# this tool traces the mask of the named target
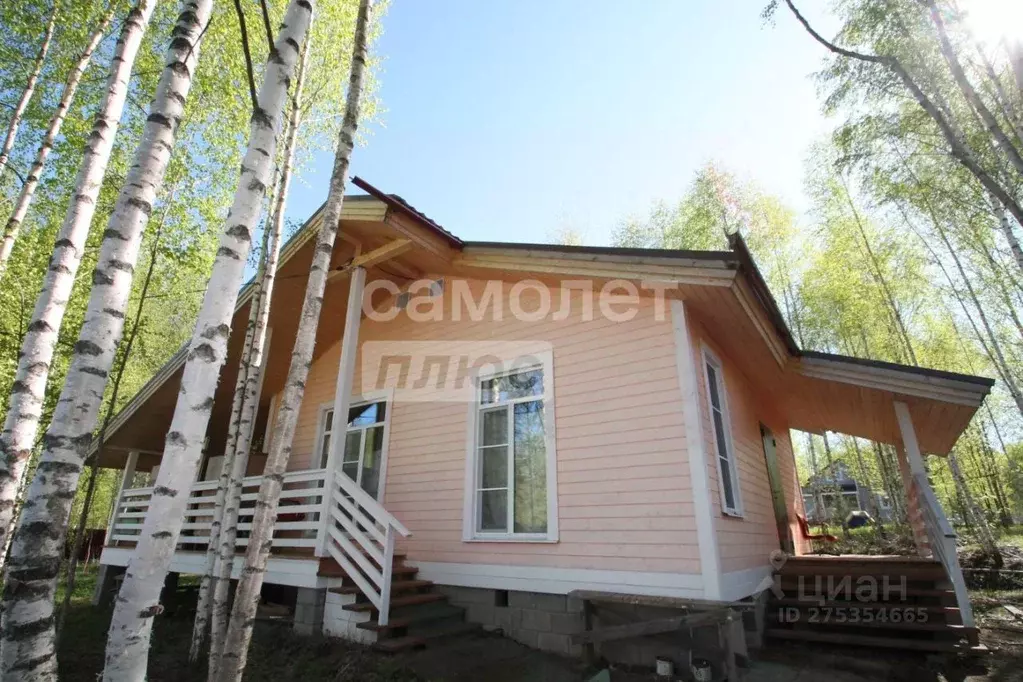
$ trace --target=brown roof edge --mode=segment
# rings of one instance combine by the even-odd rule
[[[459,249],[463,246],[463,241],[406,202],[399,196],[384,193],[358,176],[353,176],[352,183],[370,195],[383,202],[391,208],[413,218],[417,222],[440,235],[453,246]]]
[[[796,342],[780,309],[767,284],[759,270],[742,236],[737,232],[728,236],[729,246],[739,259],[740,269],[746,273],[754,292],[771,321],[781,336],[787,348],[792,355],[797,357],[801,354],[801,350]]]
[[[733,251],[739,258],[742,270],[748,275],[748,279],[763,307],[794,357],[801,357],[842,362],[864,366],[906,372],[923,376],[971,383],[990,389],[995,383],[993,379],[974,375],[969,375],[946,371],[824,352],[800,349],[792,335],[776,301],[758,268],[741,234],[736,233],[729,236],[729,243]]]
[[[736,261],[733,251],[723,251],[684,250],[668,249],[589,246],[513,242],[476,241],[466,241],[463,245],[467,248],[493,248],[513,250],[537,250],[548,251],[552,253],[573,253],[603,255],[696,260],[717,260],[731,263]]]
[[[989,389],[994,386],[995,380],[990,378],[916,366],[905,365],[901,364],[824,352],[804,350],[799,354],[806,358],[841,362],[869,367],[905,372],[930,377],[970,383]]]

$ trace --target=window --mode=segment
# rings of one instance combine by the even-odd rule
[[[385,434],[387,411],[387,401],[371,401],[354,404],[349,410],[347,427],[341,465],[342,471],[375,499],[379,499],[382,466],[385,455]],[[321,425],[320,450],[320,467],[326,467],[333,435],[333,421],[334,410],[329,407],[324,409]]]
[[[722,369],[720,361],[708,349],[704,348],[703,355],[709,406],[713,429],[713,438],[718,468],[722,510],[727,515],[742,516],[741,502],[731,429]]]
[[[484,375],[477,378],[471,417],[475,432],[470,443],[471,508],[467,505],[466,539],[497,540],[555,541],[557,537],[556,489],[554,452],[552,370],[548,353],[538,364],[498,374]]]

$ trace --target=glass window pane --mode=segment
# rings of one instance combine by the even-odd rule
[[[723,416],[720,412],[714,411],[713,416],[717,445],[718,455],[723,458],[727,459],[728,455],[726,438],[726,434],[724,428]]]
[[[383,443],[383,426],[378,426],[366,430],[365,445],[362,462],[362,472],[361,487],[369,494],[376,499],[378,498],[379,483]]]
[[[508,443],[508,412],[507,408],[503,407],[482,412],[482,434],[481,445],[485,446],[490,445],[504,445]]]
[[[329,432],[324,434],[321,449],[321,468],[326,467],[327,463],[327,458],[329,457],[331,436]]]
[[[735,501],[732,481],[731,470],[727,459],[719,459],[726,505],[730,509],[735,509],[736,506]]]
[[[502,488],[507,487],[508,471],[508,446],[498,446],[495,447],[480,448],[481,466],[481,475],[480,488]]]
[[[346,434],[343,458],[342,459],[343,462],[358,462],[360,453],[362,431],[351,431]]]
[[[513,503],[514,531],[524,533],[544,533],[547,529],[546,453],[543,400],[516,404],[514,408],[514,459],[515,495]]]
[[[507,531],[507,490],[494,490],[479,492],[480,500],[480,530],[494,532],[498,531],[503,532]]]
[[[543,374],[542,369],[538,368],[509,375],[500,376],[485,380],[481,384],[481,404],[488,404],[532,396],[541,396],[543,392]]]
[[[356,481],[358,476],[359,471],[359,466],[357,461],[343,463],[342,468],[343,473],[345,474],[354,481]]]
[[[721,405],[718,393],[718,374],[716,368],[708,362],[707,365],[708,380],[711,404],[713,408],[720,409]]]
[[[333,411],[334,410],[330,409],[326,411],[324,419],[324,426],[325,432],[331,432],[333,423]]]
[[[384,402],[379,402],[355,406],[350,408],[348,416],[348,424],[349,428],[354,427],[370,425],[383,422],[386,407]]]

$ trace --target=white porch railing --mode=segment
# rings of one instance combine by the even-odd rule
[[[305,554],[312,558],[319,547],[337,562],[379,612],[378,623],[385,625],[388,619],[396,535],[410,536],[410,531],[343,472],[328,478],[326,469],[290,472],[285,475],[271,552]],[[191,487],[183,525],[177,547],[179,551],[202,551],[206,548],[214,514],[214,501],[218,481],[198,482]],[[123,489],[115,507],[108,544],[137,543],[149,506],[153,488]],[[236,549],[246,547],[262,476],[253,476],[243,480]]]
[[[308,548],[310,558],[325,527],[321,519],[325,489],[326,470],[311,470],[285,473],[271,551]],[[214,514],[214,499],[218,482],[214,480],[196,483],[191,488],[177,548],[181,550],[205,550]],[[140,537],[143,522],[148,511],[153,487],[123,490],[115,507],[111,534],[107,543],[136,543]],[[236,549],[247,547],[257,495],[263,477],[254,475],[243,480]]]
[[[922,514],[934,558],[941,562],[953,586],[963,625],[974,629],[975,623],[970,600],[961,568],[958,560],[955,531],[945,516],[925,474],[916,473],[913,477]]]
[[[347,475],[340,473],[330,479],[331,495],[326,501],[327,533],[326,551],[344,570],[378,611],[378,623],[385,626],[388,622],[396,532],[406,538],[412,533],[376,500]]]

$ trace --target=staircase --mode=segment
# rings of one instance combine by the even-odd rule
[[[791,558],[775,573],[776,581],[769,605],[766,635],[776,639],[794,640],[931,652],[951,652],[965,650],[964,641],[977,645],[977,628],[964,626],[957,599],[942,563],[936,560],[912,557],[844,556],[804,556]]]
[[[369,644],[382,651],[395,652],[426,646],[430,641],[447,636],[478,631],[478,626],[465,622],[465,609],[449,604],[446,596],[439,592],[431,581],[417,579],[418,568],[405,565],[405,554],[394,553],[391,573],[393,577],[390,587],[389,615],[385,623],[381,623],[380,611],[367,597],[361,588],[335,560],[327,558],[320,561],[319,575],[342,580],[339,586],[329,588],[324,620],[326,633]]]

